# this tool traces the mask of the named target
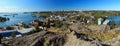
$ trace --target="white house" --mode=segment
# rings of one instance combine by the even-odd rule
[[[102,24],[104,19],[103,18],[99,18],[98,21],[98,25],[101,25]]]
[[[110,21],[111,20],[105,20],[103,23],[103,25],[108,25]]]

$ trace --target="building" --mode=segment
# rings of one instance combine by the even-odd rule
[[[98,25],[101,25],[102,24],[104,19],[103,18],[99,18],[98,21]]]
[[[33,25],[38,26],[42,26],[43,24],[43,22],[38,20],[34,20],[33,23]]]
[[[105,20],[103,23],[103,25],[108,25],[110,22],[110,20]]]

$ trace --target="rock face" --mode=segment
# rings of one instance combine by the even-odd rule
[[[69,26],[69,28],[77,32],[84,31],[85,31],[89,32],[94,31],[92,32],[97,31],[99,32],[104,31],[102,32],[110,30],[110,26],[104,25],[83,25],[79,23],[74,23],[73,25]]]
[[[0,22],[4,22],[8,20],[9,20],[9,18],[5,18],[0,16]]]
[[[120,46],[120,36],[117,37],[110,40],[106,41],[106,43],[112,46]]]
[[[89,33],[92,33],[90,32],[92,31],[85,27],[82,28],[81,25],[79,28],[75,29],[73,27],[72,31],[70,31],[66,33],[51,32],[49,31],[43,31],[29,35],[26,35],[22,37],[11,39],[5,40],[1,43],[5,43],[3,44],[1,44],[0,45],[0,46],[4,46],[8,45],[6,46],[120,46],[119,42],[120,44],[120,36],[117,37],[107,41],[101,41],[96,38],[93,38],[89,37],[86,35],[82,33],[78,33],[80,32],[79,31],[84,30],[86,31],[90,31]],[[119,30],[119,28],[114,29],[117,30]],[[80,29],[81,27],[82,29]],[[78,31],[76,30],[80,30]],[[6,45],[5,45],[4,44],[6,44]]]
[[[69,36],[68,40],[64,46],[103,46],[107,44],[104,44],[100,41],[96,39],[88,38],[88,37],[81,34],[78,34],[72,32],[72,33],[69,34]],[[81,36],[79,37],[77,37],[77,35]]]
[[[30,35],[17,38],[13,39],[6,40],[4,41],[5,43],[6,44],[10,46],[24,46],[22,45],[27,46],[29,45],[37,39],[38,39],[38,37],[42,36],[47,32],[40,32],[38,33],[37,33]]]
[[[120,46],[119,42],[120,44],[120,36],[117,37],[107,41],[101,41],[96,38],[91,38],[84,34],[80,33],[76,31],[72,31],[74,30],[71,31],[67,33],[59,33],[55,32],[43,31],[29,35],[26,35],[22,37],[11,39],[5,40],[1,43],[5,43],[3,44],[0,44],[0,46],[6,46],[4,44],[5,44],[8,46]],[[92,31],[86,28],[84,29],[90,31]]]
[[[41,32],[29,35],[18,38],[7,40],[3,42],[9,46],[103,46],[107,44],[104,44],[100,41],[96,39],[90,38],[89,39],[86,35],[82,34],[79,34],[73,31],[70,33],[66,34],[56,33],[45,31],[41,31]]]
[[[32,43],[30,46],[63,46],[63,45],[65,42],[65,35],[61,34],[60,36],[60,34],[56,34],[52,33],[52,35],[50,32],[48,33],[43,37],[41,37]]]
[[[50,32],[44,31],[37,33],[31,35],[25,36],[18,38],[8,40],[4,41],[4,43],[10,46],[63,46],[63,45],[65,42],[65,36],[66,35],[62,34],[57,33],[59,34]]]

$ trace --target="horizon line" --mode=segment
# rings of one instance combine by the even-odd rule
[[[120,10],[42,10],[40,11],[12,11],[13,14],[15,12],[15,13],[20,12],[39,12],[52,11],[120,11]],[[10,13],[12,13],[7,11],[2,12],[1,10],[0,13],[5,13],[5,12]]]

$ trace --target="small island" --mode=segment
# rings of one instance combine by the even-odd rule
[[[0,22],[4,22],[10,20],[9,18],[1,17],[0,15]]]

